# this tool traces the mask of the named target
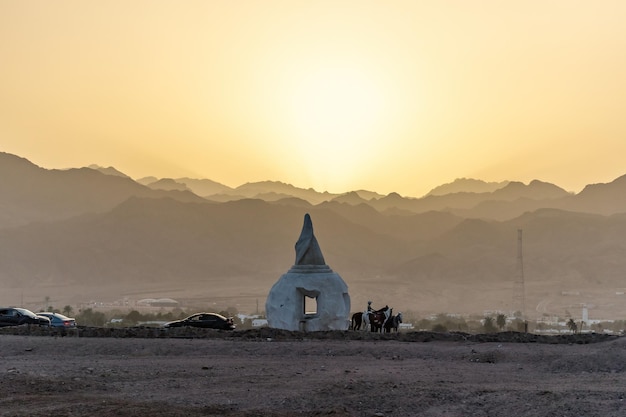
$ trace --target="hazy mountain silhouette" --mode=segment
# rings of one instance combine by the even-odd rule
[[[192,191],[184,183],[178,182],[176,180],[168,178],[163,178],[147,184],[145,185],[148,187],[155,190],[165,190],[170,191],[174,190],[179,191]]]
[[[517,181],[487,182],[480,180],[462,178],[435,188],[421,198],[404,197],[395,192],[385,195],[365,190],[351,191],[340,194],[334,194],[296,187],[292,185],[274,181],[247,183],[235,188],[231,188],[210,180],[193,180],[185,178],[175,180],[184,184],[194,192],[212,201],[221,202],[235,201],[240,199],[255,198],[267,201],[276,201],[296,197],[315,205],[332,200],[355,205],[366,203],[382,213],[393,215],[409,215],[431,211],[447,211],[463,217],[503,220],[511,219],[524,213],[542,208],[557,208],[565,210],[610,214],[626,211],[626,197],[622,189],[624,180],[617,179],[609,184],[598,184],[588,185],[580,194],[573,194],[556,185],[534,179],[527,185]],[[159,180],[154,177],[147,177],[137,181],[143,184],[150,184]],[[194,185],[194,181],[198,184],[203,184],[204,188]]]
[[[433,196],[438,196],[463,192],[478,193],[486,193],[493,192],[507,185],[509,181],[497,182],[486,182],[481,180],[468,178],[459,178],[450,183],[444,184],[436,187],[426,194],[426,196],[435,195]]]
[[[260,195],[273,193],[274,194],[286,196],[288,195],[306,200],[313,204],[317,204],[331,199],[338,195],[325,192],[318,192],[311,188],[307,189],[298,188],[292,185],[276,181],[262,181],[260,182],[246,183],[235,188],[232,193],[234,195],[239,195],[248,198],[258,198]]]
[[[296,197],[285,197],[287,198],[282,198],[277,200],[271,201],[269,202],[273,204],[283,205],[287,205],[295,207],[303,208],[308,210],[309,208],[313,207],[313,205],[307,201]]]
[[[355,193],[362,198],[369,201],[369,200],[378,199],[384,197],[384,195],[379,193],[366,190],[356,190]]]
[[[35,223],[25,226],[0,230],[0,263],[3,269],[2,284],[8,287],[24,286],[28,287],[54,283],[60,286],[97,286],[106,281],[108,289],[124,293],[133,288],[144,288],[153,284],[159,288],[170,286],[174,290],[182,285],[191,288],[210,286],[210,292],[223,292],[225,288],[241,287],[239,291],[269,287],[274,280],[292,266],[294,259],[294,244],[301,227],[303,210],[293,206],[273,204],[251,199],[221,204],[209,203],[185,203],[171,199],[131,198],[107,213],[86,215],[54,223]],[[393,238],[375,233],[363,226],[349,222],[330,210],[315,209],[309,210],[316,219],[316,235],[325,241],[323,250],[332,267],[364,273],[383,269],[385,264],[393,264],[403,252],[402,244]]]
[[[176,182],[181,183],[185,185],[196,194],[200,196],[205,197],[216,194],[231,193],[234,191],[232,188],[212,180],[206,179],[196,179],[185,177],[180,178],[176,178]]]
[[[93,164],[88,166],[88,168],[96,170],[102,172],[103,174],[117,176],[128,178],[130,178],[129,176],[118,170],[113,167],[102,167],[95,164]]]
[[[509,182],[503,187],[492,192],[475,193],[466,191],[442,195],[430,195],[420,198],[404,198],[395,192],[383,198],[370,201],[371,205],[380,211],[396,208],[415,213],[430,211],[450,211],[470,217],[481,217],[489,213],[489,209],[478,207],[482,204],[497,202],[501,208],[504,202],[513,202],[520,199],[551,200],[571,196],[568,192],[555,185],[535,180],[526,186],[520,182]],[[502,213],[493,213],[494,218],[503,219]],[[510,212],[519,215],[519,210],[510,209]],[[476,213],[471,212],[474,208],[478,208]]]
[[[621,213],[626,211],[626,174],[609,183],[592,184],[588,185],[578,194],[571,196],[563,206],[579,211],[610,215],[609,214]]]
[[[453,213],[463,217],[493,219],[498,220],[505,220],[514,218],[528,211],[533,211],[542,208],[556,208],[558,207],[567,208],[566,200],[573,195],[555,185],[536,180],[532,180],[527,186],[520,182],[510,182],[505,186],[491,193],[481,195],[482,200],[472,207],[468,208],[450,207],[449,210]]]
[[[264,298],[272,284],[294,263],[294,245],[300,232],[304,213],[310,213],[326,262],[347,281],[355,304],[376,296],[403,309],[439,312],[511,308],[518,228],[523,230],[528,305],[532,307],[550,300],[558,314],[583,302],[626,314],[626,303],[616,298],[626,265],[626,175],[606,184],[592,184],[576,195],[551,184],[533,180],[528,186],[515,181],[493,191],[479,193],[466,191],[415,198],[403,197],[396,193],[383,196],[363,191],[340,194],[321,193],[277,182],[251,183],[232,189],[207,180],[188,180],[183,186],[225,191],[224,196],[238,196],[233,202],[208,201],[189,191],[154,190],[122,175],[106,175],[94,169],[46,170],[12,154],[0,153],[0,286],[6,291],[61,297],[73,302],[94,298],[157,294],[186,298],[232,297],[236,301]],[[575,289],[581,297],[562,299],[561,292]],[[184,180],[169,180],[177,188]]]
[[[146,176],[148,177],[143,177],[136,180],[139,184],[146,185],[153,183],[159,180],[160,179],[154,176]]]
[[[0,194],[2,198],[0,216],[0,227],[23,225],[35,221],[47,221],[63,219],[86,213],[107,211],[132,196],[161,198],[167,196],[184,201],[198,201],[202,199],[190,192],[176,192],[156,191],[141,185],[129,178],[115,175],[106,175],[98,170],[87,168],[60,170],[48,170],[37,166],[25,159],[6,153],[0,153]]]
[[[262,298],[274,282],[294,263],[294,247],[305,211],[310,213],[325,257],[330,266],[341,273],[357,298],[384,294],[394,305],[416,309],[486,309],[501,302],[510,307],[512,281],[515,276],[517,228],[523,228],[525,239],[525,265],[529,303],[536,303],[542,292],[551,291],[556,294],[569,289],[592,291],[601,285],[609,292],[623,285],[623,271],[626,266],[623,250],[626,246],[626,215],[605,216],[554,210],[540,210],[506,222],[458,218],[446,213],[431,212],[412,216],[386,216],[365,205],[354,206],[332,202],[306,209],[251,199],[225,203],[186,203],[171,199],[131,198],[107,213],[86,215],[53,223],[40,223],[0,230],[0,260],[3,288],[61,288],[65,294],[73,288],[92,288],[95,293],[108,296],[155,292],[178,295],[213,297],[220,295],[252,294]]]
[[[352,191],[338,196],[332,199],[333,202],[351,204],[349,205],[354,205],[367,204],[368,200],[363,198],[356,192]]]
[[[405,242],[413,242],[426,241],[435,237],[454,227],[464,219],[448,213],[434,211],[400,216],[388,215],[379,212],[367,204],[352,205],[333,201],[320,204],[316,207],[333,211],[349,221],[365,226],[378,234],[387,235]]]
[[[506,186],[492,192],[493,198],[499,200],[507,200],[512,201],[520,198],[545,199],[552,199],[564,197],[570,195],[567,191],[553,184],[544,182],[537,180],[533,180],[527,185],[520,182],[514,181],[509,182]]]

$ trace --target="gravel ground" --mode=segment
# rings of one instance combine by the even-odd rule
[[[383,335],[354,332],[299,333],[266,329],[236,332],[184,330],[173,332],[151,329],[85,329],[63,336],[45,329],[0,328],[0,416],[277,416],[533,416],[557,416],[614,417],[626,415],[626,338],[585,335],[565,337],[550,337],[510,333],[491,335],[440,334],[417,332]]]

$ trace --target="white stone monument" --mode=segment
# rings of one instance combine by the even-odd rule
[[[296,254],[296,262],[287,273],[283,274],[270,290],[266,303],[266,314],[269,327],[295,331],[347,330],[349,326],[350,300],[347,286],[341,277],[326,264],[318,243],[314,235],[310,216],[306,213],[301,234],[295,246]]]

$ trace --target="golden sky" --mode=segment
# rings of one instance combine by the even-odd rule
[[[541,179],[577,192],[587,183],[608,182],[626,173],[626,1],[292,1],[138,1],[22,1],[0,0],[0,151],[18,154],[47,169],[96,165],[113,166],[134,178],[147,176],[208,178],[233,187],[251,181],[274,180],[334,192],[362,189],[420,197],[435,186],[463,177],[492,181]]]

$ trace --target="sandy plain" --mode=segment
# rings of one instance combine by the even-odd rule
[[[263,329],[231,332],[178,330],[174,334],[152,329],[83,329],[77,334],[62,335],[47,330],[7,329],[0,329],[0,416],[222,416],[229,417],[274,416],[514,416],[523,417],[556,416],[617,417],[626,415],[626,338],[600,335],[540,336],[515,333],[488,335],[442,334],[417,332],[383,335],[351,331],[304,333]]]

